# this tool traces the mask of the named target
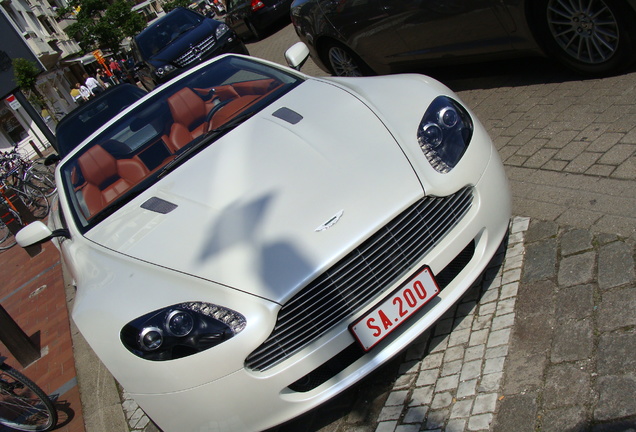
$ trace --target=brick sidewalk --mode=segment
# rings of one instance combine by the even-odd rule
[[[58,410],[59,419],[57,432],[85,432],[82,409],[76,375],[66,298],[58,250],[50,242],[43,245],[41,254],[31,258],[19,245],[0,253],[0,276],[4,282],[0,288],[0,303],[23,331],[30,337],[38,342],[42,355],[40,359],[24,368],[20,364],[4,345],[0,342],[0,355],[6,358],[6,362],[22,372],[41,387],[53,399]],[[9,429],[0,427],[2,432]]]

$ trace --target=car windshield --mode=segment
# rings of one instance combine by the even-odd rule
[[[301,78],[285,71],[247,58],[226,56],[161,87],[106,128],[74,154],[64,161],[60,168],[64,191],[79,229],[85,232],[144,190],[229,131],[289,91],[301,82]]]
[[[85,139],[127,107],[143,97],[147,93],[138,87],[130,84],[123,84],[111,88],[94,99],[77,108],[62,119],[56,129],[57,150],[61,157],[66,156]]]
[[[182,34],[197,26],[203,21],[203,17],[193,12],[182,9],[177,9],[156,22],[152,24],[135,38],[139,50],[144,58],[151,58],[162,50],[168,45]]]

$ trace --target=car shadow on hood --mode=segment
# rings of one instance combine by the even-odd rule
[[[290,297],[296,287],[303,282],[308,275],[312,274],[314,267],[293,244],[282,239],[273,242],[265,239],[264,229],[264,222],[268,217],[268,211],[275,197],[268,195],[246,202],[239,201],[223,208],[222,213],[216,218],[216,222],[210,226],[206,234],[207,239],[202,243],[206,246],[201,250],[198,258],[201,264],[211,261],[221,254],[225,255],[230,254],[237,248],[248,248],[250,257],[254,260],[245,268],[239,264],[236,269],[229,270],[240,272],[246,271],[257,272],[261,285],[259,292],[248,291],[256,295],[278,302]],[[254,287],[238,287],[233,288],[249,290]]]

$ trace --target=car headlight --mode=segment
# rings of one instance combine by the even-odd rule
[[[158,77],[161,77],[170,73],[177,69],[175,66],[168,64],[161,67],[157,68],[155,72]]]
[[[417,135],[419,144],[424,154],[434,169],[441,173],[447,173],[455,167],[465,152],[470,142],[473,132],[473,123],[467,111],[457,101],[445,96],[439,96],[429,106],[419,126]]]
[[[212,304],[201,302],[189,302],[168,307],[154,311],[132,321],[122,328],[120,335],[121,340],[128,350],[140,357],[148,360],[161,361],[185,357],[208,349],[229,339],[244,329],[247,324],[244,316],[233,310]]]
[[[229,31],[229,27],[225,24],[220,24],[216,29],[216,34],[215,32],[216,38],[217,39],[218,39],[222,36]]]

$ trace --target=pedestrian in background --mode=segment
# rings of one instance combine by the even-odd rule
[[[114,59],[112,59],[109,65],[110,71],[114,74],[116,81],[117,79],[117,83],[119,83],[123,82],[123,75],[121,67],[119,63]]]
[[[94,96],[102,92],[103,92],[104,89],[100,84],[95,78],[90,76],[86,73],[84,74],[85,84],[86,86],[92,95]]]
[[[79,104],[81,104],[89,100],[91,96],[91,93],[89,89],[84,85],[83,86],[80,82],[76,83],[75,87],[71,92],[72,97],[74,94],[73,90],[77,92],[79,94],[79,98],[76,98],[75,101]]]
[[[111,83],[107,74],[102,71],[101,69],[97,69],[96,72],[95,78],[103,89],[110,87]]]

